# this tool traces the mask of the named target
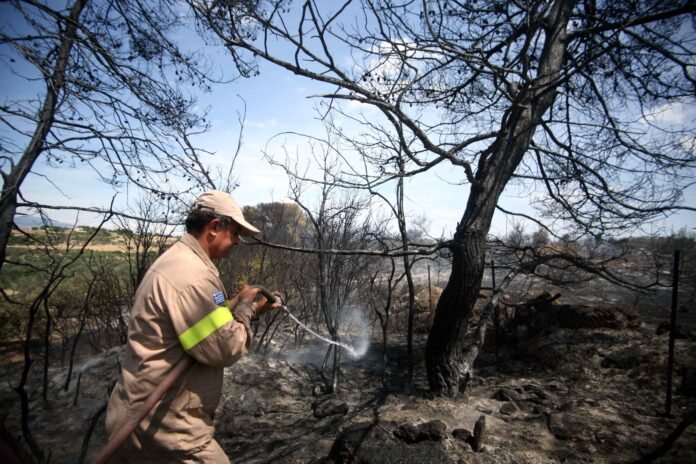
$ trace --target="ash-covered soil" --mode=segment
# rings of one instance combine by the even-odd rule
[[[684,415],[696,407],[696,399],[678,394],[673,395],[672,418],[664,417],[667,349],[667,336],[656,336],[654,327],[644,326],[637,330],[583,329],[561,329],[529,341],[524,345],[499,349],[497,363],[492,349],[479,359],[477,372],[467,396],[454,399],[429,397],[423,367],[416,369],[415,389],[407,389],[402,376],[389,376],[383,389],[380,353],[375,346],[364,359],[346,362],[341,391],[332,398],[346,403],[349,413],[317,419],[313,414],[312,404],[323,399],[313,396],[312,386],[320,384],[318,366],[313,364],[296,365],[255,355],[248,357],[231,370],[226,379],[226,394],[218,426],[220,442],[235,462],[254,463],[272,462],[293,463],[320,462],[329,455],[336,436],[352,424],[393,422],[400,426],[442,421],[446,427],[445,438],[435,441],[453,462],[497,463],[632,462],[660,445]],[[696,427],[691,426],[676,442],[670,452],[655,462],[696,463]],[[678,369],[686,365],[696,366],[696,342],[693,338],[677,340],[675,348]],[[465,439],[452,436],[457,429],[473,432],[476,421],[484,415],[486,426],[482,449],[476,453]],[[407,354],[400,349],[392,349],[389,358],[404,361]],[[373,459],[359,462],[398,462]],[[392,366],[391,372],[404,372],[397,366]],[[400,443],[406,449],[414,444]]]
[[[631,463],[659,446],[687,413],[696,409],[696,397],[684,377],[696,371],[696,341],[692,328],[684,327],[685,337],[675,341],[675,365],[672,417],[665,417],[668,333],[659,334],[656,322],[640,320],[620,329],[549,327],[533,335],[525,328],[495,344],[492,332],[484,352],[479,358],[467,394],[456,398],[432,398],[428,393],[422,356],[425,337],[421,335],[416,350],[418,358],[413,385],[406,382],[406,343],[400,335],[392,335],[388,353],[389,364],[383,373],[381,345],[375,340],[364,358],[353,360],[344,355],[339,393],[323,396],[319,369],[326,346],[311,344],[300,351],[251,354],[226,371],[224,397],[216,416],[217,438],[234,463],[278,463],[341,462],[338,444],[330,458],[335,439],[344,432],[360,432],[364,442],[358,443],[359,462],[584,463]],[[78,365],[76,377],[81,373],[79,392],[75,381],[66,393],[60,387],[64,381],[65,369],[52,368],[49,401],[41,401],[39,385],[33,383],[30,426],[39,445],[51,453],[51,463],[78,463],[82,444],[92,419],[97,418],[89,447],[88,458],[104,443],[103,416],[97,416],[116,377],[120,348],[90,358]],[[16,436],[20,435],[18,396],[10,388],[19,377],[9,369],[0,393],[0,403],[5,427]],[[671,450],[654,462],[663,463],[696,463],[696,425],[691,425],[674,443]],[[478,442],[468,437],[482,416],[486,427]],[[34,365],[33,378],[40,378],[40,366]],[[348,439],[342,449],[353,447]]]

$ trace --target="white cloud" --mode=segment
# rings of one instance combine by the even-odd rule
[[[650,111],[645,117],[646,121],[650,124],[657,125],[662,127],[667,126],[681,126],[689,124],[693,124],[696,117],[696,103],[692,100],[682,100],[680,101],[668,103],[654,107]]]
[[[353,100],[349,100],[345,108],[348,112],[357,113],[362,113],[364,114],[370,112],[376,111],[376,108],[372,105],[357,101]]]
[[[274,117],[272,117],[267,119],[258,121],[250,121],[246,122],[246,126],[261,129],[268,129],[276,127],[278,124],[278,120]]]
[[[358,83],[363,87],[378,94],[399,94],[417,78],[422,70],[429,66],[430,61],[442,59],[442,55],[429,51],[425,51],[413,41],[407,38],[395,38],[389,41],[383,40],[374,42],[366,53],[362,64],[350,63],[354,68],[353,73],[356,77]],[[375,110],[374,106],[352,101],[343,108],[350,112],[359,112],[364,114],[368,108]]]

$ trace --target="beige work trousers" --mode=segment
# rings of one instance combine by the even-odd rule
[[[194,453],[184,456],[175,456],[177,457],[163,455],[159,456],[147,455],[131,449],[119,449],[109,461],[109,463],[118,464],[171,464],[175,463],[188,464],[230,464],[229,459],[216,440],[212,440],[206,447]]]

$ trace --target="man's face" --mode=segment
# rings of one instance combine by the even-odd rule
[[[241,227],[234,221],[228,226],[225,228],[219,220],[216,219],[211,222],[211,229],[216,233],[210,247],[211,258],[218,259],[225,257],[231,250],[235,246],[240,243],[240,237]]]

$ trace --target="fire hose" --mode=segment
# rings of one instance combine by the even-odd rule
[[[140,423],[144,418],[163,397],[172,386],[194,363],[194,358],[188,355],[184,355],[173,367],[172,369],[163,380],[135,412],[118,430],[115,434],[92,462],[92,464],[105,464]],[[261,294],[272,304],[276,303],[278,298],[265,288],[261,286],[250,286],[250,287],[259,289]],[[230,302],[229,306],[232,307],[236,305],[238,298],[234,297]]]

